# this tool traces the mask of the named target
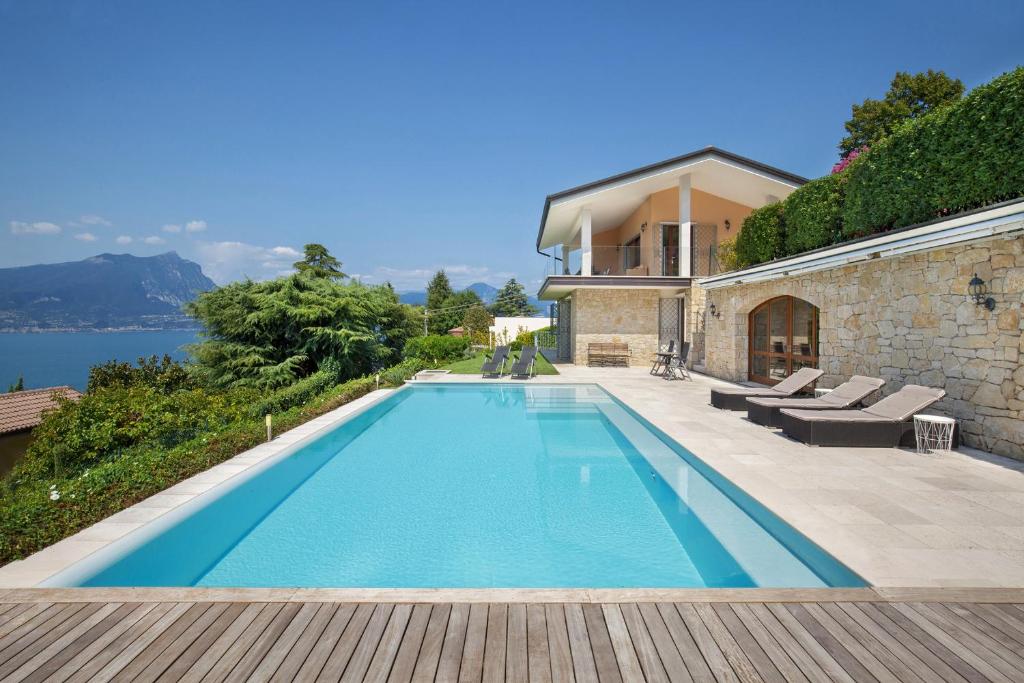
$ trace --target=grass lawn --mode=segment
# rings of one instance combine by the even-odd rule
[[[472,358],[457,361],[448,365],[442,366],[442,369],[448,370],[453,374],[480,374],[482,365],[486,355],[482,353]],[[538,375],[555,375],[559,374],[555,367],[550,364],[539,352],[536,357],[535,372]],[[510,363],[506,363],[506,373],[511,365]]]

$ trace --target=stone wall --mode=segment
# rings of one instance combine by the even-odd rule
[[[572,296],[572,330],[574,341],[574,362],[579,365],[585,365],[587,361],[587,348],[589,343],[606,342],[622,342],[628,344],[631,358],[630,365],[649,363],[658,347],[658,315],[659,295],[657,290],[595,289],[576,289]]]
[[[733,380],[745,380],[748,367],[748,315],[755,306],[775,296],[788,295],[809,301],[820,309],[820,366],[826,373],[818,386],[835,386],[855,373],[885,378],[884,394],[892,393],[906,383],[943,387],[948,392],[936,411],[960,419],[965,443],[988,451],[1024,459],[1024,368],[1020,362],[1024,348],[1022,303],[1024,299],[1024,239],[1005,236],[896,258],[882,259],[764,283],[742,284],[706,291],[706,301],[694,295],[691,311],[693,323],[704,326],[705,366],[709,374]],[[997,305],[992,313],[967,298],[968,283],[976,272],[986,282]],[[705,304],[712,301],[721,314],[715,319],[705,313]]]

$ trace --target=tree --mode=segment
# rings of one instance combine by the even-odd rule
[[[447,334],[449,330],[461,325],[466,311],[473,306],[480,306],[484,303],[475,292],[467,289],[453,294],[443,301],[437,309],[428,309],[427,314],[428,328],[431,334]]]
[[[512,278],[499,290],[490,309],[495,316],[530,316],[536,313],[537,309],[530,304],[522,284]]]
[[[299,274],[315,278],[334,279],[340,279],[347,276],[341,270],[342,263],[330,254],[325,246],[314,243],[304,245],[304,259],[293,264]]]
[[[862,103],[852,105],[852,117],[844,124],[848,135],[842,139],[838,146],[843,158],[855,150],[870,146],[888,135],[905,121],[918,118],[940,106],[957,101],[963,95],[964,85],[960,80],[951,78],[942,71],[929,71],[913,74],[897,72],[890,85],[889,89],[882,100],[867,99]]]
[[[426,307],[427,311],[440,309],[445,301],[454,294],[448,278],[443,268],[435,274],[427,286],[426,293]]]
[[[14,383],[9,385],[8,393],[13,393],[25,390],[24,389],[24,379],[23,375],[19,375],[18,380]]]
[[[483,305],[468,307],[463,316],[462,323],[466,336],[474,343],[485,343],[486,341],[489,328],[493,323],[493,317]]]
[[[213,387],[243,387],[274,388],[286,385],[316,372],[326,363],[338,369],[338,379],[343,380],[367,374],[398,361],[406,339],[416,333],[415,322],[392,289],[382,286],[369,286],[355,281],[339,282],[334,279],[298,274],[264,282],[240,281],[203,293],[184,309],[203,324],[205,340],[189,348],[197,375]]]

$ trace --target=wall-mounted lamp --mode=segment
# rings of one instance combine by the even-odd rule
[[[708,306],[708,311],[709,315],[717,319],[721,317],[721,312],[717,308],[714,302],[710,302]]]
[[[731,222],[729,219],[725,219],[724,222],[724,226],[726,231],[729,231],[731,228]]]
[[[640,230],[642,234],[646,229],[647,225],[647,222],[641,223]]]
[[[987,310],[992,311],[995,307],[995,300],[991,297],[985,297],[988,293],[988,288],[985,282],[975,273],[968,286],[968,294],[973,299],[974,303],[980,306],[984,306]]]

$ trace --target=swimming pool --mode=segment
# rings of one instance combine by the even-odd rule
[[[596,385],[430,384],[406,387],[315,437],[238,475],[50,579],[49,586],[341,587],[808,587],[865,585],[859,577]]]

